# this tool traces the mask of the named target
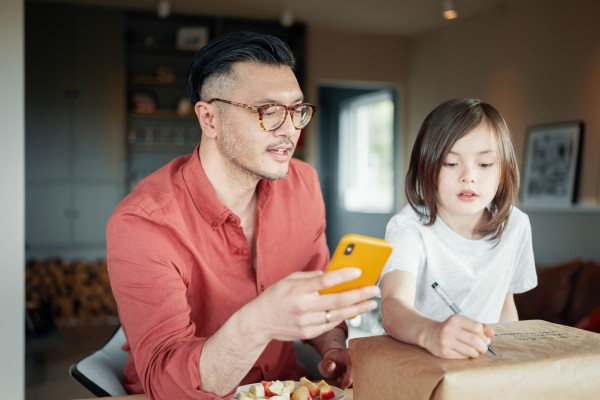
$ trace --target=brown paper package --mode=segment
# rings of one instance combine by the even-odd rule
[[[497,357],[488,352],[477,359],[459,360],[448,360],[435,357],[425,349],[398,341],[388,336],[376,336],[353,339],[348,343],[353,364],[354,390],[354,400],[441,399],[445,400],[466,399],[488,400],[543,399],[600,399],[600,334],[593,333],[540,320],[531,320],[508,323],[493,324],[496,334],[492,341]]]

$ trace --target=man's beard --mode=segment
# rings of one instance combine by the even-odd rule
[[[285,178],[287,176],[289,168],[289,161],[281,164],[285,164],[285,168],[278,169],[274,171],[269,171],[261,166],[260,161],[268,150],[266,147],[262,153],[257,153],[255,148],[251,146],[248,140],[241,140],[239,136],[235,134],[233,129],[228,121],[224,121],[221,140],[217,141],[217,146],[226,161],[226,167],[229,173],[234,175],[243,174],[251,177],[255,179],[278,180]],[[290,138],[284,138],[275,144],[269,146],[272,148],[284,144],[294,146],[290,150],[292,153],[295,147]],[[266,131],[265,134],[271,134]]]

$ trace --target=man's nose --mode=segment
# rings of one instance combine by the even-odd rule
[[[273,131],[274,136],[282,136],[289,137],[295,134],[298,129],[297,129],[293,123],[291,113],[287,110],[284,121],[280,127]]]

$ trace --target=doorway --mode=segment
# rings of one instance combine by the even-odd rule
[[[374,85],[351,86],[347,85],[321,85],[319,89],[319,140],[317,162],[327,214],[327,239],[329,248],[332,253],[340,238],[347,233],[354,233],[383,238],[386,225],[395,212],[397,199],[395,187],[396,177],[396,142],[398,135],[398,94],[396,88],[390,86]]]

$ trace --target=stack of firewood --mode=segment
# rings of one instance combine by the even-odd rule
[[[28,311],[40,309],[50,309],[54,320],[58,325],[73,324],[102,323],[118,323],[116,305],[112,293],[107,273],[106,262],[102,260],[94,262],[82,261],[75,261],[71,262],[59,259],[49,259],[47,260],[31,260],[26,267],[26,303]]]

